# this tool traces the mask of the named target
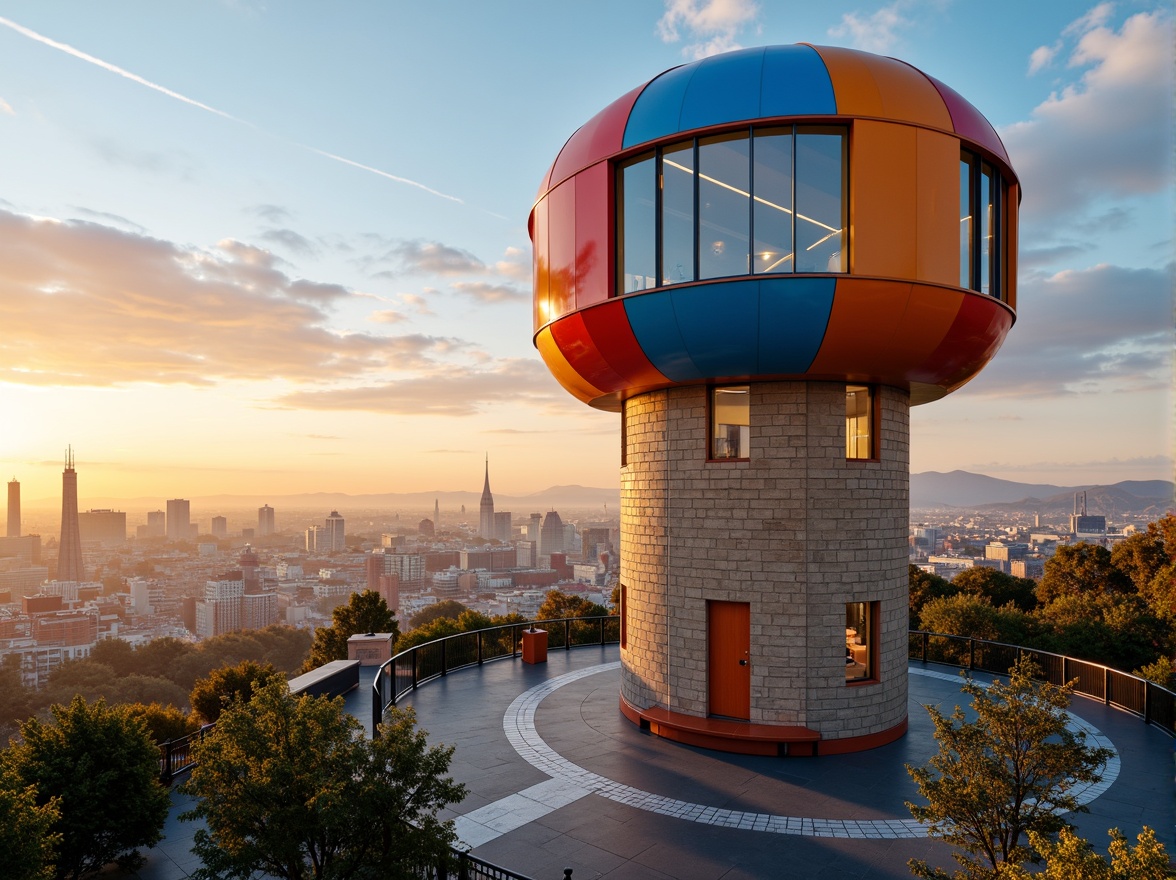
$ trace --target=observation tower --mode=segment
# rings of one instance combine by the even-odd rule
[[[901,737],[907,726],[907,541],[909,510],[909,408],[939,399],[969,381],[996,354],[1015,318],[1018,181],[997,133],[982,115],[951,88],[901,61],[857,51],[803,44],[739,50],[671,69],[613,102],[570,136],[541,185],[529,222],[534,252],[534,343],[554,376],[575,398],[621,415],[621,709],[632,721],[662,736],[702,746],[759,754],[830,754],[874,747]]]

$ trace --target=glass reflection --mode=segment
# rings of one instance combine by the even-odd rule
[[[698,152],[699,184],[699,278],[710,278],[749,274],[750,202],[749,140],[744,133],[701,140]]]
[[[661,175],[662,195],[662,284],[669,285],[694,280],[694,148],[692,143],[663,150]]]
[[[623,167],[618,179],[618,204],[623,206],[620,219],[619,239],[621,243],[621,290],[626,293],[648,289],[656,285],[656,218],[654,197],[656,192],[655,158],[651,155]]]
[[[844,177],[843,140],[839,134],[802,132],[796,135],[796,175],[795,220],[796,272],[845,272],[846,257],[843,246],[843,181]]]
[[[790,129],[757,133],[754,139],[754,181],[753,224],[755,238],[753,252],[753,274],[787,273],[793,271],[793,177],[793,137]]]

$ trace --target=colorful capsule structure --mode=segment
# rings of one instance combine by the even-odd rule
[[[1015,319],[1018,181],[997,133],[979,112],[951,88],[902,61],[853,50],[800,44],[739,50],[670,69],[613,102],[571,136],[546,174],[529,220],[534,253],[534,342],[552,374],[569,393],[594,407],[622,413],[621,709],[631,720],[665,737],[708,747],[763,754],[827,754],[875,747],[903,735],[907,714],[907,559],[910,406],[936,400],[966,383],[995,355]]]

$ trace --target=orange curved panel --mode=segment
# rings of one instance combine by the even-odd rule
[[[564,389],[583,402],[588,403],[606,393],[587,382],[573,367],[561,352],[553,338],[550,327],[546,327],[535,336],[535,345],[549,370]]]
[[[896,358],[901,358],[902,352],[895,348],[894,340],[901,332],[903,318],[911,293],[911,283],[845,278],[840,278],[837,282],[832,308],[822,344],[808,371],[812,375],[853,375],[865,379],[890,377],[895,374]]]
[[[549,300],[549,282],[550,276],[548,250],[548,213],[546,199],[541,199],[533,208],[530,220],[530,234],[533,246],[533,326],[536,330],[554,318],[551,308]]]
[[[960,216],[959,177],[960,147],[957,138],[925,129],[916,129],[917,168],[916,191],[917,224],[915,228],[916,248],[916,279],[956,287],[959,279],[959,222]]]
[[[951,117],[939,92],[930,81],[917,70],[899,61],[840,48],[820,46],[816,48],[824,61],[833,84],[838,114],[883,118],[953,130]]]
[[[854,126],[851,165],[852,270],[854,274],[883,276],[912,281],[917,280],[916,237],[910,233],[917,228],[917,169],[916,128],[860,119]]]

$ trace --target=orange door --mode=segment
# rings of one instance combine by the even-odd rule
[[[750,719],[750,603],[710,601],[708,605],[708,658],[709,714],[744,720]]]

